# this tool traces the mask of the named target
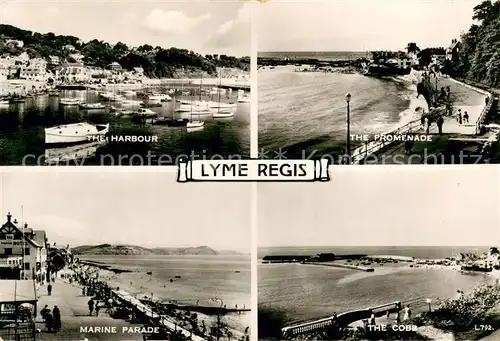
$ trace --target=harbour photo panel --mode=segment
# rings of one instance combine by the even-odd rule
[[[153,2],[109,1],[105,2],[64,0],[55,2],[25,2],[9,1],[2,5],[0,31],[0,165],[127,165],[154,166],[175,165],[181,155],[196,159],[240,157],[250,157],[250,19],[249,4],[242,2],[204,1],[200,2],[178,1]]]
[[[442,2],[437,1],[353,0],[349,1],[309,1],[291,2],[271,1],[260,7],[254,21],[258,51],[258,90],[259,152],[262,158],[312,159],[327,158],[334,164],[372,165],[435,164],[472,164],[499,163],[499,79],[498,58],[495,47],[500,40],[490,32],[497,32],[498,1],[485,0]]]

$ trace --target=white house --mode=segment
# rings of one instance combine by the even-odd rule
[[[77,63],[81,63],[83,61],[84,55],[80,54],[82,53],[76,52],[78,53],[73,53],[68,56],[70,57],[76,61]]]
[[[18,227],[18,222],[14,218],[13,222],[10,212],[7,216],[7,222],[0,227],[0,278],[5,279],[34,279],[39,282],[44,280],[46,272],[47,248],[47,239],[43,230],[34,231],[25,224],[22,228]],[[18,278],[9,278],[14,276]]]
[[[9,45],[14,46],[18,48],[22,48],[24,46],[24,42],[22,40],[18,40],[10,39],[5,41],[6,45]]]
[[[46,68],[48,63],[43,59],[33,59],[26,65],[21,67],[20,78],[25,79],[32,81],[43,82],[47,81],[48,77],[50,76]]]
[[[82,82],[89,81],[90,77],[89,73],[84,65],[80,63],[67,63],[61,67],[56,74],[57,78],[61,78],[63,81],[72,83],[77,82]]]

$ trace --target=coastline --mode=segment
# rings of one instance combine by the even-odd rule
[[[182,305],[183,300],[177,301],[175,295],[175,289],[172,293],[172,296],[168,299],[162,298],[160,293],[151,288],[151,278],[147,279],[143,275],[132,270],[128,270],[117,267],[122,271],[112,271],[118,268],[114,265],[109,265],[104,262],[82,260],[86,263],[84,266],[84,271],[89,271],[96,274],[100,281],[103,281],[112,287],[116,287],[134,297],[140,299],[144,298],[151,299],[151,304],[168,304],[172,303]],[[241,339],[247,335],[244,331],[251,325],[251,319],[250,312],[242,313],[229,313],[222,315],[221,320],[231,334],[239,339]],[[209,315],[196,310],[196,314],[199,322],[209,326],[217,324],[217,315]],[[185,313],[189,315],[188,310],[178,310],[180,319],[178,320],[171,316],[168,318],[182,326]],[[218,306],[220,302],[210,302],[206,300],[198,300],[194,299],[189,300],[193,302],[199,301],[201,305],[209,305]],[[137,279],[133,281],[123,277],[128,274],[132,275],[137,274]],[[250,308],[250,304],[243,306]],[[244,308],[240,304],[239,308]]]

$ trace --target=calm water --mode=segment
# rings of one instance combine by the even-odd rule
[[[98,261],[121,268],[132,270],[133,272],[115,276],[109,281],[134,294],[148,294],[154,293],[155,299],[174,300],[187,303],[194,303],[199,300],[200,304],[213,305],[219,305],[213,298],[221,299],[229,307],[234,307],[235,303],[240,307],[250,307],[251,297],[251,279],[250,256],[241,255],[218,255],[214,256],[84,256],[80,258]],[[150,270],[153,275],[146,275]],[[175,276],[182,276],[177,280]]]
[[[109,113],[105,110],[86,110],[73,106],[59,106],[59,97],[71,97],[80,98],[90,103],[101,102],[96,91],[65,91],[58,97],[41,96],[27,99],[25,103],[8,105],[0,107],[0,165],[21,165],[25,158],[25,164],[45,164],[45,155],[64,155],[68,156],[75,154],[75,148],[46,148],[44,141],[44,128],[65,123],[73,123],[85,121],[93,123],[110,123],[110,135],[158,135],[158,143],[110,142],[104,145],[98,145],[91,143],[79,146],[79,155],[88,153],[83,165],[100,165],[102,159],[106,160],[105,164],[119,164],[119,157],[122,156],[121,165],[148,165],[148,154],[151,165],[159,165],[172,164],[179,155],[195,153],[200,158],[221,155],[226,158],[232,155],[249,156],[250,148],[249,116],[250,112],[248,103],[238,103],[234,118],[217,120],[209,116],[192,118],[206,120],[203,130],[188,133],[186,127],[172,127],[147,124],[143,126],[134,123],[131,117],[118,117],[113,113]],[[173,117],[174,102],[166,102],[160,107],[151,109],[163,117]],[[220,102],[236,102],[237,91],[233,91],[229,98],[223,97]],[[175,118],[189,118],[189,115],[182,116],[176,114]],[[76,162],[68,161],[59,163],[73,165]],[[129,155],[141,155],[130,161]],[[201,98],[209,101],[208,95]],[[119,108],[120,104],[110,103]],[[126,99],[137,99],[131,96]],[[217,100],[216,95],[212,100]]]
[[[459,289],[466,292],[473,289],[480,284],[494,281],[491,275],[479,274],[469,275],[447,269],[434,269],[410,268],[401,263],[396,266],[389,265],[370,273],[330,267],[310,266],[299,264],[260,264],[258,276],[259,306],[271,307],[285,311],[289,319],[294,322],[327,316],[335,312],[343,312],[396,301],[422,297],[427,297],[432,299],[454,297]],[[409,256],[419,258],[441,258],[457,255],[461,252],[487,252],[489,248],[464,247],[332,247],[330,248],[279,248],[259,249],[259,259],[265,255],[290,253],[311,255],[321,252],[332,252],[340,254],[352,253]]]
[[[259,70],[258,76],[259,118],[259,148],[266,150],[272,157],[273,151],[286,150],[286,158],[301,158],[315,152],[316,157],[327,154],[335,158],[345,152],[347,105],[345,99],[345,93],[351,93],[352,97],[350,104],[351,134],[375,134],[386,133],[411,121],[420,118],[420,114],[415,112],[416,107],[427,106],[422,98],[416,99],[416,85],[406,81],[391,79],[381,79],[355,74],[304,72],[295,72],[296,66],[284,66],[271,69],[267,67]],[[453,98],[463,105],[484,105],[484,96],[446,80],[440,80],[437,87],[450,86]],[[353,141],[352,146],[358,144]]]

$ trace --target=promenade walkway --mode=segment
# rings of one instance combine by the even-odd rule
[[[99,316],[88,316],[88,308],[87,304],[89,297],[81,295],[81,288],[58,279],[53,285],[52,293],[51,297],[47,295],[47,286],[45,285],[40,288],[39,294],[40,296],[38,304],[39,312],[47,304],[51,310],[56,304],[61,311],[62,329],[57,333],[47,333],[40,315],[37,318],[37,328],[41,329],[42,333],[38,334],[37,340],[44,341],[48,340],[65,341],[79,341],[87,339],[89,341],[121,341],[125,340],[130,341],[143,340],[142,334],[123,334],[120,329],[123,327],[133,326],[132,324],[120,319],[113,319],[101,309]],[[80,333],[80,327],[117,327],[117,333]]]
[[[480,138],[476,136],[476,123],[480,116],[485,104],[486,94],[479,92],[468,86],[460,83],[450,78],[438,77],[437,89],[450,87],[452,97],[454,104],[453,108],[455,113],[459,108],[463,113],[467,112],[469,116],[469,123],[463,122],[460,125],[456,117],[445,117],[443,128],[443,135],[439,135],[437,126],[434,122],[429,130],[429,134],[433,135],[433,142],[415,142],[412,155],[405,155],[405,142],[394,143],[382,149],[375,153],[373,158],[369,159],[368,164],[424,164],[428,158],[436,154],[442,153],[452,138],[469,138],[473,139]],[[494,138],[493,134],[479,137],[486,140]],[[417,133],[426,133],[423,126]],[[476,153],[473,149],[471,153]]]

